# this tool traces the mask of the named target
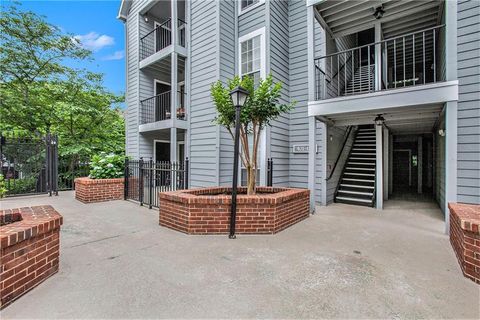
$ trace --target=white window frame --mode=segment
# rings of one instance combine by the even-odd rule
[[[254,31],[242,36],[238,40],[238,65],[237,74],[242,77],[241,68],[241,43],[251,39],[255,37],[260,36],[260,78],[263,80],[266,76],[266,47],[265,26]],[[266,185],[266,135],[265,130],[262,130],[260,134],[259,164],[260,180],[260,185]],[[239,167],[240,174],[243,166],[240,160]],[[241,182],[241,174],[238,175],[239,182]]]
[[[243,36],[238,38],[238,75],[242,77],[241,68],[241,45],[242,43],[258,36],[260,36],[260,78],[265,80],[266,74],[266,67],[265,63],[266,59],[266,54],[265,27],[256,30]]]
[[[242,9],[241,4],[241,0],[240,0],[236,2],[238,2],[238,16],[239,16],[256,8],[265,3],[265,0],[259,0],[258,2],[246,7]]]

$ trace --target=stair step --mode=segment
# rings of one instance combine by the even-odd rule
[[[353,152],[350,154],[355,155],[364,155],[375,156],[375,153],[363,153]]]
[[[376,159],[375,158],[371,158],[355,157],[350,157],[349,160],[361,160],[370,161],[374,161],[375,163]]]
[[[351,150],[356,151],[376,151],[376,149],[374,148],[355,148],[355,147]]]
[[[375,168],[367,168],[351,167],[346,167],[346,170],[354,170],[369,171],[375,171]]]
[[[343,190],[338,190],[339,193],[344,193],[357,195],[368,196],[373,196],[373,193],[371,192],[361,192],[357,191]]]
[[[376,181],[374,180],[361,179],[351,178],[342,178],[342,180],[354,181],[361,182],[368,182],[373,183]]]
[[[375,174],[361,173],[345,172],[344,173],[345,175],[349,175],[362,176],[373,176],[374,178]]]
[[[376,144],[375,143],[371,144],[358,143],[354,143],[354,147],[371,147],[375,148],[376,146]],[[359,142],[361,142],[360,140]]]
[[[339,200],[347,201],[358,202],[367,203],[371,203],[371,200],[367,199],[355,198],[351,197],[337,196],[336,199]]]
[[[348,161],[347,164],[352,165],[362,165],[375,166],[375,163],[368,163],[358,162],[354,162]]]
[[[345,184],[341,183],[340,186],[343,187],[359,188],[368,189],[374,189],[374,186],[369,186],[359,185],[349,184]]]

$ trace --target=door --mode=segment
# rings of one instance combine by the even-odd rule
[[[155,121],[165,120],[170,118],[170,85],[159,81],[155,81]]]
[[[394,150],[393,163],[393,192],[404,191],[410,191],[412,183],[411,174],[411,164],[410,160],[411,156],[411,150]]]
[[[170,143],[166,142],[159,141],[155,141],[155,159],[156,164],[155,177],[155,182],[156,186],[170,186]]]

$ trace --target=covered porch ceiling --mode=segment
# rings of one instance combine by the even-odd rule
[[[412,106],[403,108],[379,110],[375,112],[369,111],[364,111],[333,115],[328,117],[319,117],[320,120],[329,122],[331,125],[338,126],[358,125],[367,124],[374,124],[374,120],[379,113],[385,120],[385,124],[393,134],[416,134],[431,133],[441,116],[443,108],[443,104],[430,104],[432,105]]]
[[[330,34],[333,38],[337,38],[364,30],[372,28],[376,22],[380,22],[382,29],[384,39],[386,39],[412,32],[418,31],[439,25],[441,23],[443,12],[444,0],[376,0],[372,1],[366,0],[324,0],[319,2],[315,5],[316,13],[316,17],[319,22]],[[374,15],[375,7],[383,6],[384,13],[381,19],[376,19]]]

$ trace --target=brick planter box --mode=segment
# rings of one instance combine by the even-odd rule
[[[480,205],[472,205],[453,203],[449,203],[450,215],[450,241],[458,260],[464,275],[480,285],[480,209]]]
[[[227,234],[229,230],[230,218],[231,188],[223,187],[215,187],[213,188],[206,188],[159,193],[159,221],[160,225],[188,234]],[[257,194],[249,196],[245,194],[246,188],[239,188],[239,194],[237,198],[236,233],[243,234],[274,234],[308,217],[309,213],[309,191],[305,189],[277,188],[272,187],[257,187]]]
[[[75,178],[75,198],[80,201],[84,203],[91,203],[115,200],[120,200],[124,198],[124,178],[106,179],[91,179],[87,177]]]
[[[7,210],[0,210],[0,246],[1,256],[0,279],[0,294],[1,300],[0,305],[1,309],[42,282],[50,276],[58,271],[59,263],[59,251],[60,241],[59,237],[60,227],[63,221],[61,215],[50,206],[38,206]]]

